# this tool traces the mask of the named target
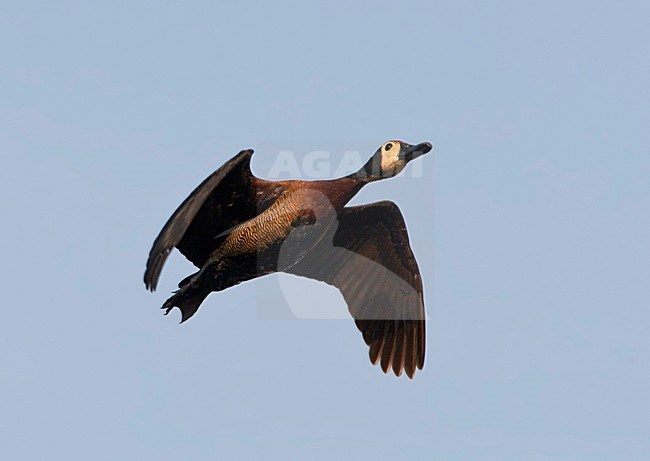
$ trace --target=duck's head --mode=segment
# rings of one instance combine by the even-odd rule
[[[395,176],[401,172],[410,161],[432,150],[432,145],[428,142],[424,142],[416,145],[412,145],[398,140],[391,140],[383,144],[375,153],[359,172],[359,176],[367,178],[367,180],[372,181]]]

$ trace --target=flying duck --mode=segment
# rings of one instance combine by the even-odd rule
[[[423,369],[425,354],[425,313],[422,282],[418,266],[410,246],[404,219],[397,205],[389,200],[347,208],[347,203],[368,183],[395,176],[403,170],[408,162],[430,151],[433,147],[428,142],[412,145],[393,139],[383,144],[358,172],[335,180],[304,181],[300,180],[270,181],[255,177],[249,168],[253,149],[242,151],[205,179],[174,212],[154,242],[147,261],[144,282],[149,291],[155,291],[163,265],[174,246],[200,270],[179,282],[179,290],[162,305],[168,314],[175,306],[181,310],[181,323],[192,317],[209,294],[273,272],[284,272],[328,283],[340,290],[369,350],[370,361],[387,373],[391,368],[397,377],[404,371],[412,379],[416,369]]]

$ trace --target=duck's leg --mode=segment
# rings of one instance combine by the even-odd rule
[[[165,315],[169,313],[174,307],[178,307],[182,314],[181,324],[194,315],[204,300],[211,292],[223,290],[245,281],[250,280],[275,271],[275,264],[261,265],[257,253],[243,255],[233,258],[224,258],[217,253],[197,272],[182,280],[179,285],[180,289],[163,304],[162,309],[166,310]]]
[[[204,300],[214,289],[214,280],[221,264],[209,261],[203,268],[195,274],[183,280],[181,288],[163,304],[162,309],[166,309],[165,316],[175,307],[178,307],[181,311],[182,317],[181,324],[194,315]]]
[[[178,291],[163,304],[162,309],[166,309],[165,316],[175,307],[179,307],[182,315],[181,324],[194,315],[203,301],[208,295],[211,292],[199,289],[193,289],[189,287],[186,287]]]

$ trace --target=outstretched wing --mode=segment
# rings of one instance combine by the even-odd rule
[[[422,283],[417,263],[410,247],[405,222],[397,205],[388,200],[367,205],[345,208],[338,214],[338,226],[331,239],[324,239],[299,262],[284,271],[297,275],[325,282],[338,288],[346,301],[350,312],[369,347],[370,360],[374,364],[381,362],[382,371],[387,372],[391,368],[398,377],[403,370],[412,379],[416,368],[423,369],[425,353],[425,314]]]
[[[254,150],[250,149],[242,151],[203,181],[185,200],[169,219],[154,242],[147,261],[144,279],[147,289],[155,291],[161,270],[171,250],[175,247],[195,265],[201,267],[220,243],[219,234],[258,214],[258,207],[263,205],[257,197],[258,192],[268,189],[270,182],[262,180],[253,176],[250,169],[250,161]]]

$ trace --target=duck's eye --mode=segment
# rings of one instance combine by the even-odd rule
[[[387,143],[385,146],[385,150],[388,151],[392,149],[393,145],[392,143]]]

